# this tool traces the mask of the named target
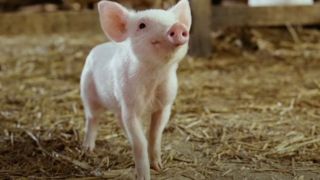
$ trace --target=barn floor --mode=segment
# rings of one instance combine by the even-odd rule
[[[182,63],[178,72],[180,88],[171,119],[164,134],[163,149],[163,159],[165,168],[160,172],[152,172],[153,179],[212,179],[227,180],[232,179],[263,180],[290,179],[303,180],[320,178],[320,31],[315,29],[284,29],[248,29],[212,33],[214,55],[207,59],[198,59],[187,57]],[[129,145],[111,113],[105,114],[98,137],[97,146],[94,153],[85,153],[80,150],[84,124],[83,111],[79,95],[79,78],[85,57],[91,47],[105,39],[102,35],[63,35],[31,36],[27,35],[11,36],[0,36],[0,179],[17,179],[21,177],[38,178],[66,178],[71,177],[93,179],[132,179],[134,166]]]

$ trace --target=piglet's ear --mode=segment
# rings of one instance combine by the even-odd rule
[[[173,12],[178,18],[179,22],[183,24],[190,30],[191,24],[192,22],[191,17],[191,13],[190,6],[188,0],[180,0],[177,4],[169,9],[169,11]]]
[[[114,41],[119,42],[124,41],[128,36],[127,28],[129,16],[129,13],[127,9],[119,4],[114,2],[108,1],[100,1],[98,4],[98,9],[100,18],[100,22],[102,29],[108,38],[109,38]]]

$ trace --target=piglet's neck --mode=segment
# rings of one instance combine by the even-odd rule
[[[140,61],[136,59],[134,61],[130,62],[131,66],[130,65],[129,74],[130,72],[132,78],[136,79],[136,78],[140,80],[141,81],[146,81],[144,82],[150,81],[150,83],[154,82],[155,83],[161,81],[166,78],[170,71],[176,69],[177,65],[178,64],[166,65],[157,65],[154,63],[152,63],[144,61]]]
[[[126,54],[126,59],[124,63],[128,64],[128,68],[129,74],[134,75],[139,75],[140,78],[153,79],[162,79],[159,77],[163,77],[170,71],[177,68],[177,63],[171,62],[168,60],[161,59],[160,57],[154,57],[140,56],[135,54],[132,49],[129,42],[124,42],[122,47]],[[166,63],[163,62],[168,62]]]

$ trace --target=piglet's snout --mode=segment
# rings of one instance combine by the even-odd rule
[[[170,43],[171,43],[175,46],[179,46],[185,44],[189,39],[189,33],[187,29],[183,24],[179,23],[175,23],[168,31],[167,33],[167,37]]]

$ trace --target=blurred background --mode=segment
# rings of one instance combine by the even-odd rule
[[[152,172],[152,179],[260,179],[280,179],[289,180],[320,179],[320,9],[320,0],[191,0],[193,19],[189,53],[181,63],[178,71],[179,81],[179,93],[175,102],[171,119],[165,131],[163,141],[163,150],[164,169],[159,172]],[[114,117],[110,112],[104,114],[94,153],[84,153],[81,148],[83,136],[84,118],[83,109],[79,94],[79,84],[81,71],[87,55],[94,46],[107,40],[100,28],[96,6],[97,0],[0,0],[0,179],[38,178],[133,179],[133,164],[130,148],[122,130],[118,126]],[[118,2],[128,7],[140,10],[148,8],[167,8],[176,3],[176,0],[119,0]]]
[[[26,12],[41,12],[39,11],[49,12],[61,10],[73,10],[77,11],[87,9],[93,9],[97,8],[95,4],[100,0],[0,0],[1,12],[25,11]],[[213,5],[231,6],[234,5],[253,5],[262,4],[266,5],[275,4],[281,5],[285,4],[308,5],[319,2],[319,0],[273,0],[269,1],[263,0],[210,0]],[[127,6],[132,7],[136,9],[151,8],[151,7],[156,8],[166,8],[175,3],[175,0],[117,0],[115,1]]]

